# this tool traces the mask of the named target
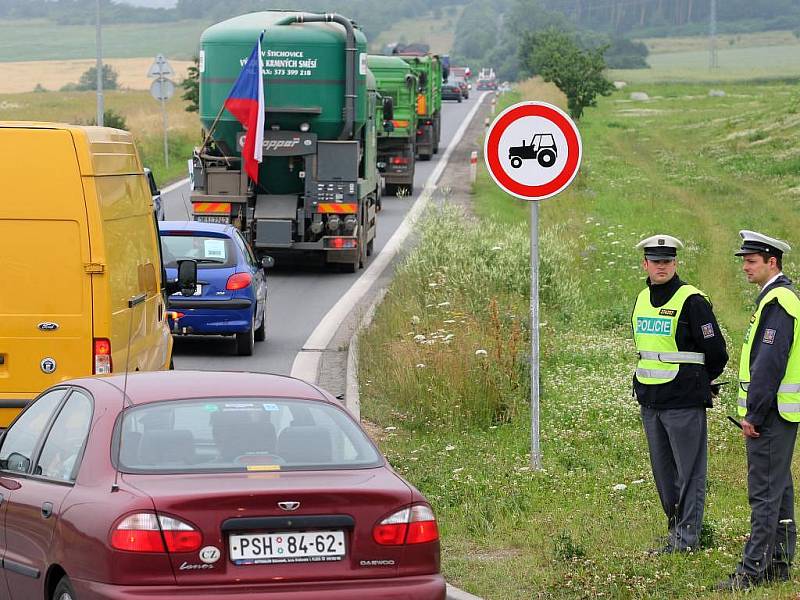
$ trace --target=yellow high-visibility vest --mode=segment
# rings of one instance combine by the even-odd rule
[[[662,384],[673,380],[677,375],[680,364],[705,364],[705,354],[697,352],[678,351],[676,340],[676,334],[678,319],[685,302],[690,296],[698,294],[708,299],[707,295],[693,286],[685,284],[681,286],[667,303],[659,307],[653,307],[650,301],[650,289],[646,288],[638,295],[632,316],[634,339],[639,356],[639,360],[636,369],[636,377],[639,382],[646,385]]]
[[[786,287],[776,287],[769,291],[762,299],[750,320],[750,324],[744,339],[740,361],[739,373],[738,412],[739,416],[744,417],[747,412],[747,393],[751,377],[750,372],[750,356],[753,343],[753,338],[758,328],[763,308],[773,300],[777,300],[780,305],[794,320],[794,337],[788,360],[785,374],[778,387],[777,402],[780,415],[786,420],[792,422],[800,422],[800,351],[798,347],[800,343],[800,300],[792,290]]]

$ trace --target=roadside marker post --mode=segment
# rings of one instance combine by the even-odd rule
[[[539,201],[553,197],[568,187],[578,173],[582,155],[582,145],[579,131],[572,119],[558,107],[542,102],[519,102],[502,111],[489,127],[484,144],[484,157],[488,171],[497,185],[507,193],[531,203],[531,282],[530,293],[531,345],[531,467],[536,470],[542,469],[539,427],[540,368],[539,361]]]
[[[477,151],[472,151],[470,157],[470,178],[471,184],[475,185],[477,174]]]
[[[171,98],[175,91],[175,83],[167,77],[176,75],[171,66],[163,55],[160,54],[155,57],[155,61],[148,69],[147,76],[154,79],[150,89],[152,97],[161,103],[164,139],[164,149],[165,167],[169,168],[168,143],[168,124],[166,107],[165,102]]]

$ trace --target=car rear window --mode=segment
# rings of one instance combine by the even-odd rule
[[[161,232],[161,239],[163,260],[166,267],[177,268],[177,260],[192,259],[197,260],[201,268],[216,267],[232,267],[237,263],[232,239],[225,237],[216,237],[199,234],[194,235],[182,232],[181,234]]]
[[[121,419],[119,442],[119,466],[122,471],[138,473],[186,472],[273,471],[365,468],[379,466],[384,460],[363,432],[341,408],[324,403],[297,399],[275,398],[231,398],[227,399],[193,399],[154,403],[127,409]]]

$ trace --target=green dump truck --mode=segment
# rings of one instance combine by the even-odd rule
[[[193,190],[190,196],[196,221],[233,223],[241,230],[259,256],[319,254],[329,263],[339,263],[349,271],[357,270],[372,251],[376,230],[376,216],[380,194],[376,137],[377,93],[374,79],[367,67],[366,36],[348,20],[340,15],[269,11],[242,15],[211,26],[202,33],[200,48],[200,117],[207,141],[193,156]],[[222,106],[263,29],[262,53],[265,108],[263,155],[257,184],[247,176],[242,166],[243,126]]]
[[[407,62],[411,67],[418,80],[417,111],[419,123],[417,131],[416,146],[417,156],[422,160],[430,160],[432,154],[438,153],[441,129],[441,106],[442,66],[438,55],[412,55],[400,54],[401,58]]]
[[[409,196],[413,190],[416,154],[416,139],[418,120],[416,112],[417,78],[412,72],[410,65],[399,57],[375,55],[369,55],[367,65],[376,78],[378,92],[382,98],[384,103],[391,104],[393,119],[383,119],[383,110],[379,116],[378,131],[378,168],[383,176],[386,195],[396,195],[399,191]]]

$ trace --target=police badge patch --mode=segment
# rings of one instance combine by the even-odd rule
[[[708,323],[701,326],[702,335],[704,339],[712,338],[715,335],[713,325],[712,323]]]
[[[762,337],[762,342],[766,344],[774,344],[775,336],[776,334],[776,330],[767,328],[764,332],[763,339]]]

